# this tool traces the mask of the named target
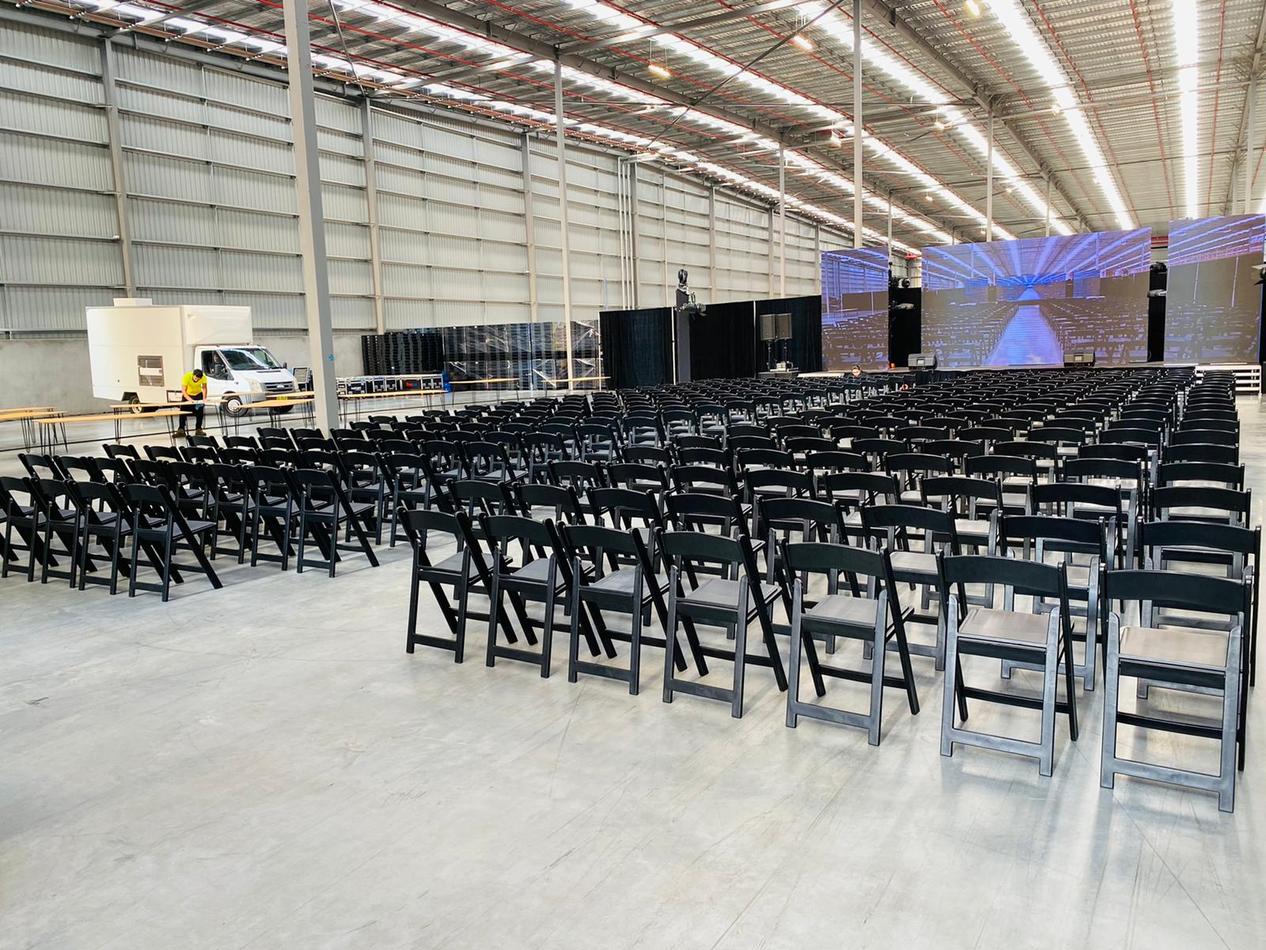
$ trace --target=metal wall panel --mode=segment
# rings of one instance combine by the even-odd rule
[[[169,302],[197,301],[250,304],[260,328],[302,330],[306,324],[301,289],[289,111],[284,72],[274,82],[206,64],[119,47],[115,56],[124,166],[138,292]],[[122,278],[97,39],[4,24],[0,35],[0,197],[4,210],[2,326],[59,331],[82,329],[82,305],[104,303],[121,290]],[[375,105],[370,115],[377,180],[384,316],[389,329],[530,321],[522,132],[454,113],[406,114]],[[691,178],[644,164],[638,168],[638,270],[643,307],[671,302],[678,267],[687,267],[702,301],[765,296],[773,269],[767,208],[718,189],[715,234],[708,229],[708,186]],[[316,109],[335,326],[349,331],[374,327],[361,108],[356,102],[320,93]],[[567,167],[571,294],[575,320],[591,320],[599,309],[622,304],[619,156],[582,143],[569,143]],[[563,312],[555,139],[547,131],[530,135],[531,200],[536,248],[538,320],[559,321]],[[812,293],[817,277],[812,224],[787,218],[787,293]],[[841,236],[823,232],[822,247],[849,243]],[[715,245],[716,273],[709,272],[710,246]]]

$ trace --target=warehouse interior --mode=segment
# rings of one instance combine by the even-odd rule
[[[1266,944],[1262,711],[1254,704],[1266,426],[1261,402],[1266,268],[1266,0],[0,0],[0,762],[0,946],[20,948],[315,947],[1053,947],[1062,945],[1256,948]]]

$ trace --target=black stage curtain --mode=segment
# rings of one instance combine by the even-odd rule
[[[822,300],[821,295],[755,300],[755,311],[757,316],[768,313],[790,313],[792,320],[792,338],[784,347],[785,358],[801,372],[817,372],[822,370],[822,349],[821,336]],[[756,343],[759,361],[763,363],[764,356],[757,332]]]
[[[903,287],[889,287],[889,360],[900,369],[906,367],[910,353],[921,352],[921,287]],[[911,304],[913,309],[896,309],[900,304]]]
[[[691,379],[696,380],[715,378],[752,378],[757,370],[755,307],[753,300],[728,303],[708,303],[705,313],[690,318],[690,353]]]
[[[607,388],[621,389],[662,385],[672,381],[672,308],[661,307],[632,310],[601,311],[599,315],[601,344],[603,357],[603,373],[609,377],[606,381]]]
[[[1147,360],[1151,362],[1162,362],[1164,358],[1165,344],[1166,300],[1164,296],[1155,297],[1148,296],[1148,315]],[[1164,265],[1154,264],[1149,272],[1149,290],[1165,290],[1167,286],[1167,270]]]

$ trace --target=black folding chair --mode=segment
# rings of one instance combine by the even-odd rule
[[[883,689],[887,687],[905,690],[911,714],[918,715],[919,705],[904,628],[905,619],[886,550],[875,552],[838,544],[808,541],[783,544],[781,558],[791,585],[791,649],[786,724],[795,729],[801,716],[867,729],[870,745],[880,744]],[[806,657],[816,693],[820,698],[826,694],[824,676],[870,684],[870,704],[865,714],[800,699],[801,656]],[[826,638],[829,648],[838,636],[870,643],[871,670],[865,671],[823,664],[818,658],[814,637]],[[826,575],[827,594],[806,604],[806,588],[812,575]],[[901,677],[886,675],[885,662],[890,643],[896,646],[902,673]],[[836,584],[841,573],[855,579],[852,597],[839,593]],[[866,578],[866,593],[862,597],[855,582],[857,578]]]
[[[786,676],[776,642],[770,612],[780,593],[775,589],[766,590],[762,584],[754,553],[746,534],[737,539],[693,531],[659,532],[659,546],[670,563],[668,620],[665,632],[666,649],[663,700],[670,704],[677,691],[730,703],[733,718],[742,717],[746,664],[771,667],[780,692],[787,689]],[[734,648],[701,644],[699,651],[703,656],[726,660],[733,664],[732,684],[726,688],[679,678],[675,671],[676,632],[678,623],[687,619],[697,625],[720,626],[733,634]],[[707,577],[696,586],[682,587],[687,565],[709,565],[721,576]],[[764,656],[747,654],[747,629],[753,620],[759,621],[766,652]]]
[[[375,503],[352,500],[336,471],[329,469],[298,469],[289,474],[298,512],[296,571],[301,574],[308,565],[325,568],[331,578],[335,576],[337,563],[341,560],[340,551],[362,553],[372,567],[380,565],[368,537],[376,510]],[[316,543],[322,555],[320,559],[307,556],[309,538]],[[346,528],[354,537],[355,543],[339,542],[340,532]]]
[[[168,488],[162,485],[131,484],[123,487],[122,494],[131,509],[132,521],[132,545],[128,592],[129,597],[134,597],[138,591],[160,592],[163,602],[168,602],[171,582],[183,583],[183,573],[187,571],[204,574],[215,590],[223,586],[207,555],[206,547],[214,542],[215,525],[208,521],[187,519]],[[158,562],[152,565],[159,576],[156,582],[140,581],[140,554],[143,547],[155,554]],[[193,555],[195,563],[178,564],[175,560],[182,544]]]
[[[572,560],[570,600],[571,625],[569,642],[568,681],[576,682],[581,672],[627,682],[631,696],[639,693],[642,645],[664,648],[664,640],[643,632],[653,609],[664,629],[668,627],[667,595],[669,582],[654,570],[655,555],[639,530],[622,530],[594,525],[571,524],[561,526],[561,536],[567,555]],[[587,616],[600,635],[631,644],[628,669],[580,659],[579,650],[582,618]],[[702,676],[708,670],[693,623],[686,623],[687,640]],[[607,628],[604,611],[630,616],[631,630],[627,633]],[[679,647],[675,651],[675,662],[679,671],[686,671],[687,665]]]
[[[1056,714],[1067,714],[1071,740],[1078,740],[1078,727],[1073,676],[1071,631],[1064,566],[1000,557],[974,555],[941,557],[939,561],[949,615],[941,731],[941,755],[949,757],[958,743],[1038,758],[1040,775],[1050,776],[1053,771]],[[988,657],[1017,665],[1038,667],[1044,673],[1041,697],[969,687],[964,678],[961,660],[964,656]],[[1037,742],[965,729],[969,701],[973,699],[1041,711],[1041,736]],[[995,585],[1004,588],[1004,608],[968,606],[962,591],[968,585]],[[1055,600],[1055,607],[1047,613],[1015,611],[1014,598],[1016,594]],[[1058,701],[1058,685],[1062,668],[1067,700]],[[965,725],[956,725],[955,710]]]
[[[1242,706],[1246,692],[1242,629],[1249,610],[1250,585],[1245,581],[1169,571],[1126,570],[1107,573],[1106,594],[1111,601],[1138,603],[1137,625],[1125,623],[1119,613],[1113,612],[1109,621],[1101,775],[1101,787],[1112,788],[1118,773],[1217,793],[1220,811],[1234,811],[1238,746],[1242,752],[1237,768],[1243,767],[1242,750],[1246,732]],[[1222,744],[1217,775],[1128,758],[1117,753],[1118,725],[1214,739]],[[1120,678],[1131,676],[1155,686],[1217,692],[1222,698],[1220,719],[1211,722],[1140,712],[1126,712],[1119,709]],[[1225,617],[1230,630],[1216,631],[1158,618],[1157,608]]]
[[[410,598],[406,638],[406,653],[413,653],[418,644],[453,651],[455,663],[461,663],[464,658],[467,621],[488,621],[489,614],[470,611],[471,595],[487,595],[491,588],[491,573],[479,542],[473,538],[468,516],[462,511],[452,513],[423,509],[410,508],[400,510],[398,518],[413,549]],[[451,639],[417,631],[420,593],[423,584],[429,586],[451,635]],[[451,537],[455,545],[455,552],[437,562],[433,562],[427,550],[427,539],[432,531]],[[517,637],[507,616],[501,610],[499,621],[508,642],[517,643]],[[444,589],[452,587],[452,602]]]
[[[496,621],[489,619],[486,658],[486,666],[493,667],[498,656],[539,666],[541,678],[550,676],[556,608],[564,599],[573,582],[571,563],[564,554],[562,544],[552,521],[539,522],[516,515],[480,516],[482,532],[492,551],[490,598],[490,615],[500,615],[507,597],[529,646],[536,646],[535,628],[541,628],[540,653],[498,643]],[[583,613],[577,620],[593,657],[599,656],[599,640]],[[529,603],[543,604],[544,620],[537,622],[530,618],[527,609]],[[513,567],[508,555],[511,543],[519,545],[522,559],[519,567]],[[602,636],[602,645],[610,659],[615,657],[615,651],[609,637]]]

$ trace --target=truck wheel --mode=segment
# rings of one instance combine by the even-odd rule
[[[240,397],[234,394],[229,394],[224,397],[223,408],[229,415],[236,417],[243,415],[247,412]]]
[[[143,411],[140,407],[140,400],[138,395],[134,393],[125,393],[123,396],[123,401],[131,405],[130,412],[134,414],[139,414]]]
[[[290,413],[294,407],[292,406],[280,406],[275,409],[275,412],[282,415]]]

